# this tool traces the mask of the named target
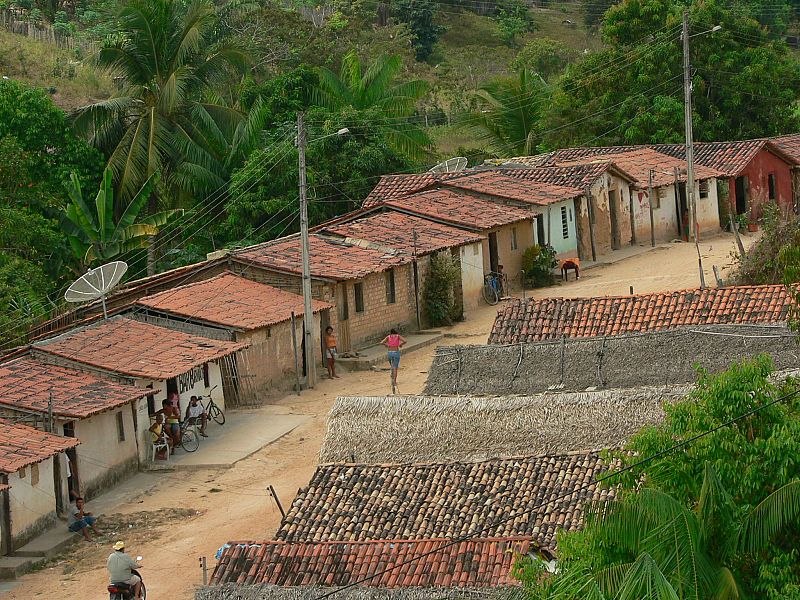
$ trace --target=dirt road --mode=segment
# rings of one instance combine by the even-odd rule
[[[145,556],[143,573],[151,599],[191,600],[195,585],[202,583],[198,557],[208,556],[209,568],[213,568],[215,551],[228,540],[270,539],[280,522],[280,513],[265,488],[272,484],[285,507],[290,504],[299,489],[310,480],[325,431],[326,415],[336,395],[380,395],[388,393],[386,372],[357,372],[343,375],[340,380],[322,380],[314,390],[284,397],[276,402],[289,412],[311,416],[310,421],[226,471],[165,472],[158,484],[121,505],[110,527],[114,533],[109,537],[128,539],[131,554]],[[612,264],[586,270],[580,280],[533,292],[536,297],[627,294],[631,285],[637,293],[698,287],[697,253],[693,244],[678,244],[660,248]],[[107,599],[105,560],[110,551],[108,542],[94,545],[84,543],[44,569],[28,575],[6,597],[10,600],[73,598],[80,600]],[[432,346],[403,356],[399,380],[401,393],[417,393],[422,389],[434,350]],[[454,338],[447,343],[485,343],[496,311],[487,305],[469,316],[468,320],[447,330]],[[730,234],[703,242],[701,249],[706,270],[706,281],[712,283],[711,265],[728,265],[735,242]]]

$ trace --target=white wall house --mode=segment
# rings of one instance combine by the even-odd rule
[[[549,244],[556,252],[559,257],[577,257],[578,250],[577,227],[575,204],[574,200],[570,199],[550,204],[542,209],[541,215],[536,218],[544,220],[544,227],[539,229],[538,222],[535,229],[536,243],[541,245],[542,243]],[[538,238],[544,228],[545,237],[544,241]]]

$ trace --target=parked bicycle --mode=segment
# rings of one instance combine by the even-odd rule
[[[224,425],[225,421],[225,416],[222,410],[216,405],[210,393],[219,386],[213,386],[215,387],[210,389],[207,395],[199,397],[200,403],[204,406],[206,414],[209,420],[213,420],[220,425]],[[207,399],[208,403],[204,403],[203,399]]]
[[[198,449],[200,442],[200,436],[197,427],[196,418],[190,418],[181,422],[181,437],[180,446],[187,452],[193,452]]]
[[[490,305],[496,305],[504,294],[508,287],[508,279],[506,273],[490,272],[484,276],[483,296],[484,300]]]

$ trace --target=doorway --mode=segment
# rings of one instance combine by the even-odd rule
[[[489,255],[490,271],[496,273],[499,271],[499,259],[498,252],[497,233],[493,232],[488,234]]]
[[[609,209],[611,226],[612,244],[612,250],[618,250],[621,246],[621,236],[619,218],[619,191],[615,189],[610,189],[608,193]]]
[[[746,176],[736,177],[735,184],[735,209],[737,215],[746,213],[748,208],[748,198],[747,198],[749,186],[749,182]]]
[[[9,491],[0,491],[0,555],[5,555],[9,554],[13,551],[11,535],[11,521]],[[8,485],[8,475],[0,472],[0,484],[4,485]]]
[[[536,225],[537,245],[543,247],[547,243],[545,230],[544,215],[542,214],[537,214],[535,218],[536,220]]]
[[[78,466],[78,461],[77,452],[75,448],[66,449],[67,489],[70,502],[76,497],[81,496],[81,490]],[[75,426],[74,422],[65,422],[63,425],[63,433],[64,437],[75,438]]]
[[[349,308],[347,288],[347,283],[339,283],[336,288],[336,299],[338,322],[337,340],[339,352],[349,352],[351,348],[349,325]]]

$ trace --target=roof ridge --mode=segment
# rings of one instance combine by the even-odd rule
[[[608,448],[601,448],[590,450],[577,450],[565,452],[536,454],[532,455],[523,455],[500,458],[493,458],[481,460],[463,460],[436,462],[437,461],[415,462],[385,463],[347,463],[337,462],[319,463],[316,468],[325,467],[373,467],[380,468],[395,467],[399,468],[404,467],[416,467],[462,465],[471,465],[491,463],[507,463],[523,461],[531,461],[537,459],[558,458],[578,456],[596,456],[600,459],[599,453]]]
[[[231,540],[226,543],[230,545],[253,545],[310,546],[355,545],[365,546],[383,543],[413,543],[418,544],[430,542],[452,542],[456,541],[460,543],[489,543],[534,541],[531,535],[517,535],[515,536],[494,536],[482,538],[471,538],[467,540],[454,540],[453,538],[439,537],[405,538],[381,538],[366,540],[249,540]]]

